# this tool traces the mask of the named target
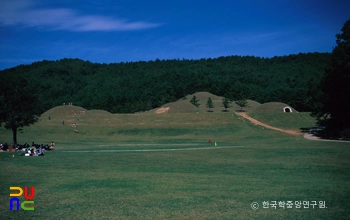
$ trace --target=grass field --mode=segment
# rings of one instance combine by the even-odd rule
[[[0,153],[0,219],[349,219],[350,213],[350,160],[350,143],[310,141],[301,136],[294,136],[256,126],[245,120],[241,119],[233,112],[155,114],[151,113],[116,115],[101,111],[87,111],[85,115],[75,114],[79,107],[56,107],[42,115],[40,121],[33,126],[27,127],[18,136],[18,142],[56,143],[56,150],[48,152],[44,157],[21,157],[14,153]],[[252,117],[276,127],[298,130],[302,127],[312,127],[316,122],[305,113],[283,114],[251,113]],[[9,186],[35,186],[35,211],[9,211]],[[294,201],[325,201],[326,208],[313,207],[290,208],[274,207],[263,208],[263,201]],[[11,132],[0,127],[0,141],[11,143]],[[79,134],[73,133],[72,123],[77,123]],[[255,210],[251,208],[252,202],[257,202],[260,207]],[[217,147],[207,144],[208,139],[217,142]]]

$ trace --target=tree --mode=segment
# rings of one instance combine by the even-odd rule
[[[196,106],[197,107],[199,107],[200,103],[199,105],[199,98],[198,100],[196,96],[193,96],[191,100],[190,99],[190,103]]]
[[[208,107],[208,112],[212,111],[209,109],[214,108],[214,105],[211,98],[209,96],[206,104],[207,109]]]
[[[243,107],[248,107],[248,104],[246,100],[245,99],[241,99],[234,102],[236,103],[236,104],[241,107],[241,111],[240,109],[241,113],[243,111]]]
[[[222,98],[222,103],[225,109],[224,111],[228,111],[226,110],[232,106],[230,106],[231,102],[230,99],[226,98]]]
[[[238,100],[235,101],[236,104],[241,107],[241,110],[240,111],[242,112],[244,107],[248,107],[248,104],[246,99],[244,95],[243,94],[242,92],[239,96]]]
[[[19,79],[15,80],[7,78],[2,76],[0,80],[0,116],[1,114],[0,127],[3,122],[6,129],[11,129],[13,133],[13,145],[17,145],[17,133],[18,129],[28,126],[37,122],[39,117],[41,113],[41,109],[39,105],[39,101],[35,93],[35,89],[31,89],[28,83],[25,79]]]
[[[322,122],[322,118],[327,118],[324,120],[326,123],[326,132],[332,135],[339,135],[338,132],[346,128],[350,128],[350,88],[350,19],[345,22],[340,34],[336,34],[336,46],[332,51],[330,67],[326,71],[320,87],[323,94],[322,99],[323,103],[317,111],[315,112],[319,121]]]

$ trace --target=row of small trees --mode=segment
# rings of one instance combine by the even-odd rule
[[[241,107],[240,111],[242,112],[244,107],[248,107],[248,103],[246,99],[242,96],[241,97],[241,98],[235,101],[236,104]],[[231,106],[232,101],[228,98],[224,98],[226,97],[222,98],[222,105],[224,108],[223,112],[227,112],[228,110]],[[208,112],[211,112],[211,109],[214,108],[214,104],[211,98],[212,97],[208,97],[206,104],[207,109],[208,107]],[[190,103],[196,106],[197,107],[199,107],[200,103],[198,102],[200,101],[195,95],[191,98]]]

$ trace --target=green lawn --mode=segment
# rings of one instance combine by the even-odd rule
[[[314,118],[310,117],[310,113],[303,112],[299,113],[286,113],[280,112],[282,113],[249,113],[250,116],[264,123],[266,123],[272,126],[284,129],[290,129],[299,130],[302,128],[308,128],[316,126],[316,121]]]
[[[19,142],[49,143],[54,139],[57,150],[49,152],[43,157],[21,157],[14,153],[0,153],[0,163],[2,170],[0,174],[0,219],[348,219],[350,214],[349,204],[350,188],[349,184],[350,174],[350,143],[344,143],[309,141],[300,136],[293,136],[255,126],[245,120],[241,120],[233,113],[166,114],[162,115],[145,114],[125,115],[92,114],[81,115],[78,125],[80,134],[76,135],[68,124],[76,119],[76,115],[52,115],[49,121],[44,113],[41,121],[35,125],[24,129],[19,135]],[[9,186],[35,186],[35,211],[9,211]],[[280,208],[263,208],[263,201],[326,201],[326,208]],[[301,118],[287,119],[282,117],[276,124],[285,122],[285,129],[297,129]],[[1,127],[0,140],[11,141],[11,134]],[[201,149],[215,146],[206,144],[208,139],[217,142],[217,148],[226,146],[232,148]],[[313,119],[304,120],[302,126],[313,126]],[[261,206],[256,211],[251,208],[252,202],[257,202]],[[160,151],[129,151],[149,149]],[[189,148],[193,150],[172,150]],[[62,120],[66,121],[65,125],[60,124]],[[261,119],[269,117],[260,115]],[[102,150],[119,150],[106,152]]]

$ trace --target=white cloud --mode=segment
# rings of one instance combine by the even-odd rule
[[[37,27],[52,30],[84,31],[116,31],[135,30],[153,28],[161,25],[160,24],[141,21],[129,21],[125,19],[118,19],[110,17],[97,15],[85,15],[78,13],[78,12],[68,8],[61,8],[39,9],[34,4],[29,1],[21,0],[17,1],[13,0],[5,0],[5,2],[0,3],[0,25],[10,26],[19,25],[27,27]]]

